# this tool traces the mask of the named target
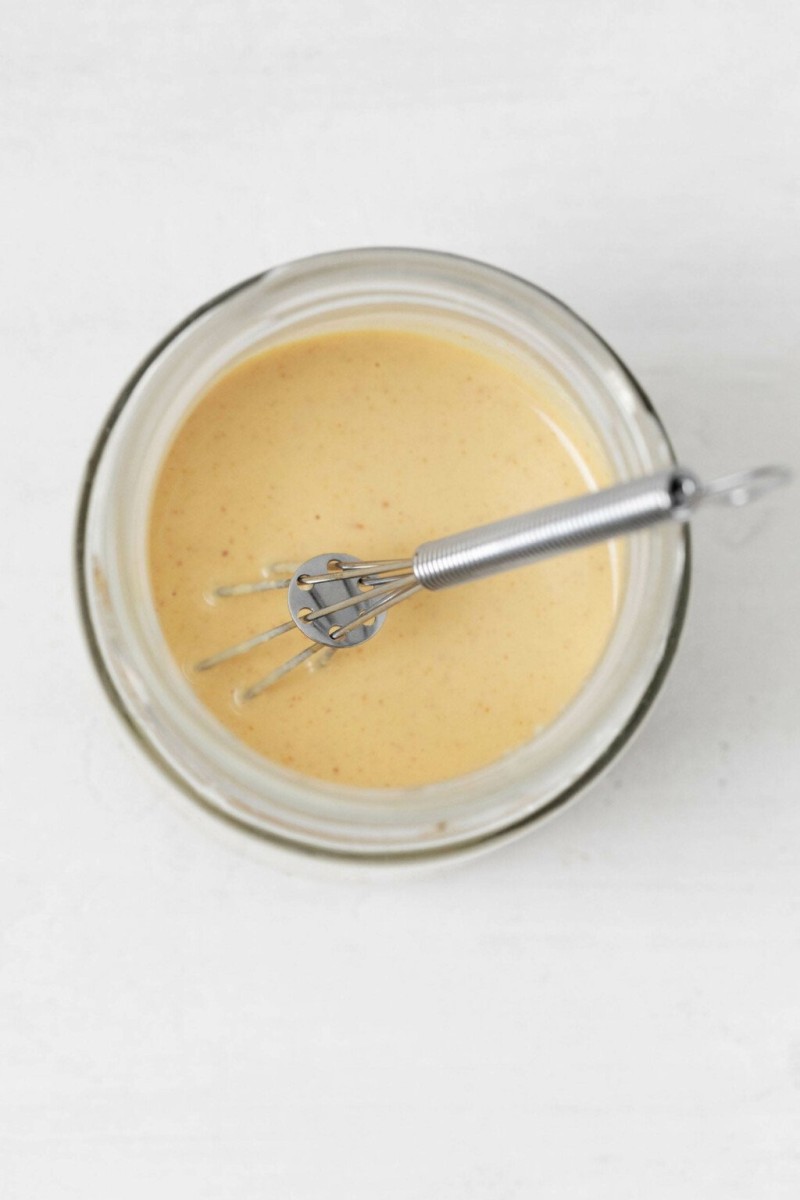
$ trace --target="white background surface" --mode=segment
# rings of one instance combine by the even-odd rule
[[[185,313],[226,286],[275,262],[345,245],[406,244],[455,250],[516,270],[561,296],[609,338],[657,402],[683,459],[708,475],[776,459],[798,464],[800,282],[797,3],[770,2],[397,3],[188,0],[65,3],[13,3],[0,44],[3,173],[2,286],[3,737],[0,824],[0,1191],[4,1198],[460,1200],[547,1198],[794,1200],[800,1193],[800,837],[798,487],[743,515],[710,514],[697,524],[695,582],[685,641],[657,709],[632,749],[583,801],[528,838],[479,860],[426,876],[315,878],[291,862],[276,870],[177,805],[108,714],[79,635],[69,576],[73,512],[83,461],[112,398],[141,355]]]

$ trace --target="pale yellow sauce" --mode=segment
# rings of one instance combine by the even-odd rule
[[[150,525],[150,573],[155,604],[167,644],[199,698],[232,733],[264,756],[308,775],[342,783],[372,787],[409,786],[455,776],[485,765],[534,736],[577,694],[601,656],[614,622],[616,581],[612,547],[596,546],[480,582],[434,593],[423,591],[391,611],[382,630],[362,647],[338,651],[323,670],[301,668],[253,701],[237,706],[232,695],[310,643],[297,630],[210,671],[196,672],[194,663],[288,618],[285,592],[209,601],[214,586],[254,579],[272,563],[296,563],[328,550],[370,558],[408,557],[420,542],[566,498],[612,481],[592,433],[555,389],[466,343],[413,332],[374,330],[329,334],[281,346],[248,359],[216,381],[188,415],[168,452],[155,488]]]

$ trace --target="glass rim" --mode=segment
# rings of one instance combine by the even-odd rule
[[[87,533],[93,491],[106,448],[143,376],[180,335],[209,313],[275,273],[293,268],[311,269],[355,258],[417,256],[421,259],[450,262],[508,281],[548,300],[585,331],[608,354],[636,398],[655,423],[666,449],[675,461],[670,438],[653,404],[623,361],[594,328],[557,297],[515,273],[458,254],[405,247],[364,247],[314,255],[271,267],[228,288],[192,311],[166,334],[140,362],[121,389],[103,423],[91,451],[81,485],[75,526],[74,567],[79,614],[90,655],[111,706],[155,765],[185,795],[241,833],[307,856],[365,863],[402,863],[454,857],[512,838],[558,811],[602,774],[639,727],[661,687],[675,653],[687,609],[691,568],[691,541],[688,527],[681,528],[683,555],[668,630],[661,653],[632,711],[616,734],[592,760],[588,767],[543,803],[499,827],[479,831],[451,843],[384,849],[306,842],[247,821],[214,802],[191,784],[135,719],[109,667],[92,615],[87,574]]]

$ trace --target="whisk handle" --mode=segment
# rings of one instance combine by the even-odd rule
[[[413,559],[413,573],[426,589],[436,590],[499,573],[566,551],[626,534],[669,519],[685,519],[704,494],[703,486],[692,473],[681,468],[674,468],[534,511],[517,515],[474,529],[425,543],[418,548]]]

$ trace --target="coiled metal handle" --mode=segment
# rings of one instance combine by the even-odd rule
[[[685,519],[707,492],[695,476],[683,468],[676,468],[527,513],[517,515],[474,529],[425,543],[418,548],[413,558],[413,574],[426,589],[436,590],[503,572],[570,549],[575,549],[622,535],[668,519]]]

